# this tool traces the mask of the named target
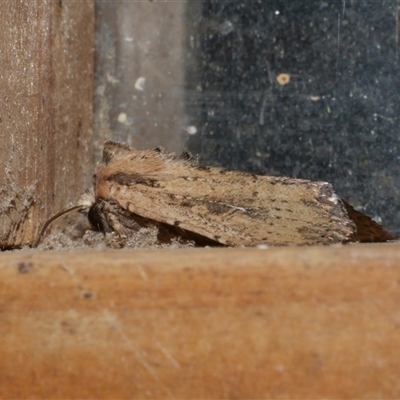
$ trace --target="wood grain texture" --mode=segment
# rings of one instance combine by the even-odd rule
[[[82,0],[78,2],[70,0],[53,1],[49,0],[30,1],[26,0],[0,1],[0,14],[2,18],[2,28],[0,32],[0,94],[0,130],[1,134],[0,163],[2,170],[0,177],[0,248],[10,248],[33,242],[37,235],[39,227],[48,217],[74,200],[90,182],[92,153],[91,141],[93,60],[94,0]]]
[[[0,258],[0,398],[96,398],[100,399],[165,398],[396,398],[400,396],[398,373],[400,366],[399,304],[400,296],[400,244],[380,244],[330,247],[255,249],[212,249],[54,253],[35,253],[25,252],[2,254]]]

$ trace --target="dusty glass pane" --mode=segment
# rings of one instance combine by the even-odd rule
[[[97,21],[95,105],[96,154],[98,158],[103,140],[110,138],[125,141],[136,147],[154,147],[160,145],[177,152],[186,149],[199,156],[204,163],[262,173],[328,181],[333,184],[338,194],[360,210],[379,220],[394,234],[400,234],[400,217],[397,206],[399,197],[399,137],[398,128],[400,75],[397,67],[399,56],[399,7],[396,1],[218,1],[204,0],[173,2],[97,2]]]

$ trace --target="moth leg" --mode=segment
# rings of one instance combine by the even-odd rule
[[[102,214],[109,228],[109,231],[113,231],[118,237],[113,242],[113,246],[123,247],[128,239],[142,227],[146,227],[151,224],[152,221],[141,217],[125,209],[116,203],[102,200],[101,205]]]
[[[177,239],[183,243],[189,241],[182,234],[182,229],[166,225],[154,220],[144,218],[123,208],[115,203],[103,201],[101,204],[102,215],[106,222],[106,224],[109,228],[108,231],[113,231],[117,236],[111,243],[112,247],[123,247],[129,238],[142,227],[148,227],[149,225],[156,226],[158,230],[157,238],[160,243],[170,243],[173,238]]]
[[[107,216],[107,221],[109,224],[113,232],[117,234],[119,239],[124,242],[128,239],[128,234],[127,230],[121,222],[117,215],[116,215],[112,213],[108,213]]]

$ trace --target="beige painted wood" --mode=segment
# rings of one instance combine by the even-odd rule
[[[204,249],[54,253],[19,252],[0,255],[0,398],[100,399],[149,398],[292,398],[398,398],[400,394],[400,334],[400,245],[386,245],[335,247],[255,249]]]
[[[41,224],[52,214],[76,199],[91,181],[91,172],[92,149],[91,145],[94,25],[94,0],[58,0],[15,0],[0,2],[1,27],[0,32],[0,162],[2,173],[0,177],[0,248],[14,247],[33,242]]]

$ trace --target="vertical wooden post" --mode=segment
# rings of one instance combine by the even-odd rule
[[[56,211],[75,201],[78,195],[90,183],[92,152],[91,140],[92,120],[93,42],[94,32],[94,0],[83,0],[76,2],[69,0],[39,0],[34,2],[27,0],[17,0],[10,2],[0,2],[0,14],[3,22],[0,32],[0,131],[1,138],[0,155],[1,172],[0,177],[0,248],[12,248],[33,242],[43,221]]]

